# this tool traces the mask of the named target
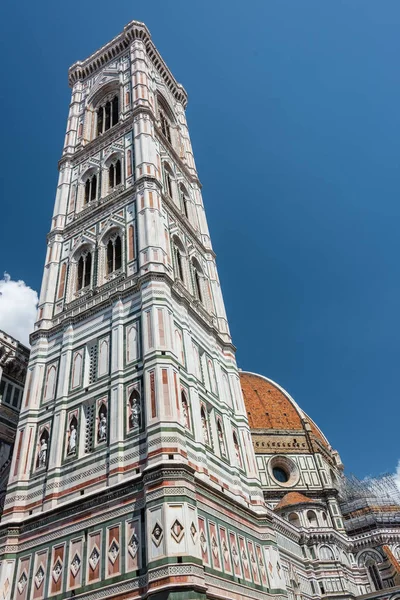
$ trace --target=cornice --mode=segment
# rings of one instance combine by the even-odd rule
[[[115,300],[125,298],[132,294],[137,292],[147,283],[151,281],[166,281],[177,298],[184,299],[187,308],[194,318],[201,322],[202,326],[215,336],[222,348],[235,353],[236,349],[233,344],[222,339],[220,333],[206,312],[207,320],[205,320],[204,314],[195,309],[192,298],[187,294],[188,297],[179,294],[178,288],[173,284],[175,283],[168,274],[149,272],[143,275],[139,275],[135,274],[127,278],[123,276],[118,280],[113,280],[116,286],[111,289],[103,290],[103,286],[89,292],[61,313],[52,319],[54,325],[47,329],[38,329],[30,335],[30,344],[43,337],[48,339],[61,332],[67,324],[75,324],[95,315],[106,308],[111,306]],[[91,302],[91,306],[86,307],[88,302]]]
[[[75,62],[69,69],[68,79],[71,87],[78,81],[82,81],[96,73],[108,63],[118,57],[127,50],[131,43],[137,40],[142,41],[145,45],[147,54],[162,77],[167,87],[177,101],[181,102],[185,108],[187,104],[187,94],[182,85],[178,83],[167,66],[151,39],[150,33],[144,23],[136,21],[132,21],[124,27],[122,32],[101,48],[84,60]]]

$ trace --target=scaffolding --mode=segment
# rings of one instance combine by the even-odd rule
[[[383,527],[387,528],[400,527],[400,491],[395,478],[392,474],[384,474],[378,477],[369,477],[362,480],[353,475],[343,476],[340,488],[340,503],[346,529],[348,532],[357,533]]]

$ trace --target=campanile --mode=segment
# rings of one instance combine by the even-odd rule
[[[227,319],[185,115],[187,96],[162,59],[144,24],[133,21],[116,37],[84,61],[75,63],[69,70],[71,98],[53,215],[51,220],[37,322],[31,338],[32,348],[2,524],[1,586],[5,600],[57,598],[148,598],[164,599],[265,598],[285,592],[271,519],[264,505]]]

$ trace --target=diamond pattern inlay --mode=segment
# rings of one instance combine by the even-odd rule
[[[184,528],[182,524],[180,523],[178,519],[175,519],[175,520],[171,528],[171,533],[173,538],[174,538],[179,544],[182,539],[184,535]]]

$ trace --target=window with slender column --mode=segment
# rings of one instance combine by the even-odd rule
[[[109,170],[109,189],[113,189],[121,183],[121,163],[120,159],[118,159],[110,165]]]
[[[199,301],[202,302],[203,300],[202,296],[201,281],[201,276],[199,273],[199,269],[195,261],[192,261],[192,270],[193,276],[194,290],[194,294]]]
[[[174,248],[175,261],[176,271],[176,277],[182,281],[183,283],[184,281],[183,266],[183,261],[181,252],[177,245],[175,245]]]
[[[109,238],[107,245],[107,273],[108,275],[120,269],[122,265],[122,246],[121,239],[119,235]]]
[[[90,286],[91,281],[92,261],[92,255],[90,251],[86,253],[81,255],[78,261],[77,280],[77,291]]]
[[[164,113],[160,110],[160,117],[161,129],[163,134],[170,144],[172,143],[171,140],[171,136],[170,125],[168,120]]]
[[[86,179],[85,185],[84,202],[85,205],[94,200],[97,198],[97,178],[96,174],[94,174]]]
[[[119,120],[119,102],[118,95],[115,95],[113,99],[106,102],[101,106],[97,110],[97,135],[100,135],[108,130],[117,124]]]
[[[383,589],[383,586],[381,578],[378,567],[377,566],[371,559],[366,562],[366,566],[372,583],[376,591]]]

